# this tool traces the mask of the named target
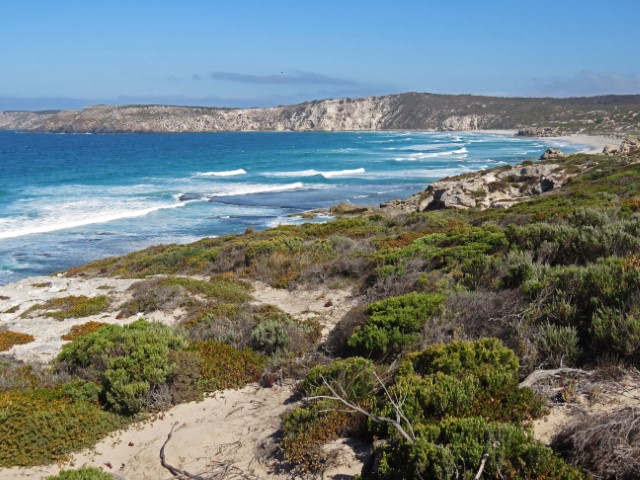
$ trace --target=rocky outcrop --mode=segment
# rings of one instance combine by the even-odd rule
[[[640,139],[628,137],[623,140],[621,144],[618,148],[609,146],[605,146],[603,150],[603,154],[608,155],[614,155],[627,156],[635,154],[640,152]]]
[[[633,115],[617,120],[616,124],[594,121],[602,116],[620,110],[640,113],[640,95],[595,97],[571,99],[537,99],[490,97],[466,95],[438,95],[422,93],[407,93],[377,97],[329,99],[269,108],[213,108],[152,105],[122,106],[95,106],[76,111],[12,112],[0,113],[0,129],[59,132],[206,132],[229,131],[331,131],[360,130],[453,130],[520,129],[522,135],[548,136],[564,134],[564,125],[571,124],[574,132],[599,134],[612,133],[618,136],[639,134],[640,126]],[[533,123],[548,125],[544,128],[523,128]]]
[[[468,115],[458,116],[454,115],[446,118],[442,123],[440,129],[446,131],[469,131],[483,129],[485,125],[490,125],[495,117],[494,115]]]
[[[403,201],[395,201],[382,204],[379,206],[388,213],[394,214],[433,210],[446,208],[459,209],[480,208],[505,208],[520,202],[556,189],[566,184],[570,179],[578,174],[574,169],[565,171],[559,163],[546,163],[542,164],[520,165],[512,167],[502,167],[486,171],[476,172],[434,182],[422,193],[416,194]]]
[[[562,150],[554,148],[549,148],[541,155],[540,160],[559,159],[566,157],[562,151]]]
[[[346,203],[343,203],[330,207],[329,213],[336,215],[358,215],[370,213],[374,211],[373,207],[368,206],[364,205],[357,205]]]

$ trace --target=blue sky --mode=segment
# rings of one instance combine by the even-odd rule
[[[0,109],[76,108],[91,104],[160,103],[229,106],[259,106],[283,104],[328,97],[380,95],[408,91],[516,96],[579,96],[612,93],[640,93],[640,0],[435,1],[419,0],[356,1],[222,0],[144,1],[7,0],[0,3]]]

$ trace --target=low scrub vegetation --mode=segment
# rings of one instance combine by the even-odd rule
[[[100,469],[93,467],[81,467],[83,468],[68,470],[62,470],[58,475],[46,477],[46,480],[113,480],[113,476]]]
[[[95,332],[101,328],[106,325],[106,323],[100,322],[91,321],[83,324],[75,325],[71,328],[69,332],[60,337],[64,340],[71,341],[81,336],[90,334]]]
[[[34,337],[31,335],[23,333],[11,331],[12,330],[0,330],[0,352],[8,350],[16,345],[26,344],[34,341]]]
[[[43,315],[54,318],[57,320],[64,320],[70,318],[80,318],[100,314],[107,310],[110,302],[109,298],[105,295],[90,298],[82,295],[80,296],[71,296],[56,298],[50,300],[42,304],[35,305],[21,315],[23,317],[27,317],[31,312],[44,311]]]
[[[303,472],[321,472],[328,462],[324,444],[344,435],[376,440],[373,459],[362,475],[367,478],[500,479],[585,479],[581,469],[604,478],[636,478],[608,467],[624,460],[603,461],[596,440],[603,432],[588,428],[579,439],[574,430],[548,448],[533,439],[528,424],[544,412],[544,401],[517,383],[534,369],[568,367],[587,369],[603,363],[638,367],[640,360],[640,168],[637,158],[579,155],[566,157],[557,169],[577,175],[564,188],[505,209],[436,211],[388,216],[382,213],[345,216],[333,222],[283,226],[268,230],[199,241],[189,245],[162,245],[70,270],[68,274],[111,275],[142,279],[130,289],[131,300],[120,307],[123,317],[158,310],[182,312],[179,330],[138,321],[128,327],[106,326],[71,340],[57,361],[58,377],[44,381],[41,375],[14,365],[14,383],[5,375],[3,394],[18,395],[17,385],[60,392],[69,408],[83,408],[104,419],[120,419],[198,397],[203,390],[241,386],[263,374],[303,376],[299,391],[303,403],[284,417],[282,445],[286,460]],[[261,281],[278,288],[352,287],[361,300],[318,352],[319,324],[312,320],[301,322],[275,307],[252,305],[248,281]],[[55,318],[68,318],[91,299],[68,297],[70,303],[36,307]],[[96,416],[96,431],[107,431],[110,423]],[[600,417],[597,423],[615,424]],[[489,185],[499,191],[504,185]]]
[[[393,297],[370,304],[367,308],[369,318],[365,324],[356,328],[348,341],[348,345],[365,356],[383,357],[387,355],[392,357],[406,350],[416,347],[420,337],[420,333],[428,322],[431,316],[444,301],[445,296],[437,293],[425,294],[413,292],[402,296]]]

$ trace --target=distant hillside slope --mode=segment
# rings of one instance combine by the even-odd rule
[[[640,95],[616,95],[560,99],[550,98],[507,98],[464,95],[440,95],[421,93],[406,93],[379,97],[334,99],[320,100],[296,105],[265,108],[238,109],[147,105],[89,107],[79,111],[9,112],[0,113],[0,129],[60,132],[194,132],[217,131],[315,131],[415,129],[436,130],[515,129],[529,127],[557,127],[568,133],[578,132],[621,136],[640,133]]]

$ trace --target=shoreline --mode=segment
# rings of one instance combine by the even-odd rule
[[[548,140],[559,142],[566,142],[575,145],[585,146],[590,147],[585,151],[581,151],[578,153],[593,154],[600,154],[605,146],[612,146],[617,147],[623,140],[613,137],[597,135],[581,134],[578,133],[552,137],[520,137],[523,138],[539,138],[541,141]],[[489,130],[474,130],[477,132],[489,134],[504,135],[517,137],[517,130],[508,130],[493,129]]]

